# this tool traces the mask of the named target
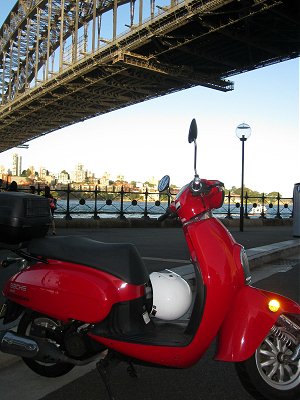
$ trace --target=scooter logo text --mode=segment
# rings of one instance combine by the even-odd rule
[[[10,288],[12,291],[16,291],[27,292],[27,286],[15,283],[10,283]]]

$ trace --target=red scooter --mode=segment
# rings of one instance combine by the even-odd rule
[[[250,273],[245,249],[236,242],[221,222],[212,216],[212,210],[221,206],[224,198],[224,189],[221,181],[200,179],[196,170],[197,148],[197,125],[194,119],[190,125],[189,140],[195,147],[194,167],[195,173],[193,180],[182,188],[161,220],[167,217],[178,217],[181,221],[194,269],[194,282],[193,287],[171,270],[149,274],[136,248],[130,244],[110,244],[79,237],[43,237],[46,230],[31,226],[31,231],[23,229],[14,243],[1,245],[14,251],[20,257],[4,260],[3,267],[17,261],[20,265],[19,272],[8,280],[3,291],[6,301],[2,306],[0,315],[5,325],[19,319],[17,332],[9,330],[0,331],[0,351],[21,356],[30,369],[44,376],[55,377],[65,374],[74,367],[98,360],[97,367],[105,383],[110,399],[114,399],[109,379],[109,369],[120,360],[128,362],[130,374],[135,375],[134,363],[175,368],[187,368],[197,363],[215,338],[217,338],[215,360],[235,362],[239,376],[244,386],[254,398],[273,400],[300,400],[300,306],[290,299],[250,286]],[[11,205],[22,196],[23,203],[39,196],[12,194]],[[159,192],[167,191],[170,177],[165,176],[159,183]]]

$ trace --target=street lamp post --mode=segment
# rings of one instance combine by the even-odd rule
[[[240,231],[243,232],[244,224],[244,207],[243,203],[244,195],[244,145],[246,140],[250,137],[251,133],[251,129],[249,125],[244,123],[241,124],[236,127],[236,135],[240,140],[242,143],[242,168],[241,189],[241,194],[240,215]]]

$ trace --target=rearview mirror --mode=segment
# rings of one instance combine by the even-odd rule
[[[191,143],[195,141],[197,137],[197,124],[195,119],[194,118],[191,122],[189,130],[188,140],[190,144]]]
[[[158,186],[158,191],[161,192],[162,192],[169,188],[170,181],[170,177],[167,175],[166,175],[159,181]]]

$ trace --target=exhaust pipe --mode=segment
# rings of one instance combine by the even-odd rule
[[[64,355],[55,345],[42,338],[32,338],[20,335],[10,331],[0,331],[0,351],[4,353],[10,354],[26,358],[30,358],[47,363],[57,363],[62,362],[80,366],[86,365],[96,360],[100,356],[99,354],[84,360],[76,360]]]
[[[41,361],[48,362],[69,362],[69,359],[53,344],[45,340],[39,338],[35,338],[35,339],[17,334],[11,331],[4,331],[0,333],[0,351],[6,353],[15,355],[20,357],[31,358]]]
[[[5,353],[16,355],[22,357],[32,358],[36,356],[39,350],[38,345],[35,341],[28,338],[22,337],[10,331],[4,331],[0,333],[0,350]]]

